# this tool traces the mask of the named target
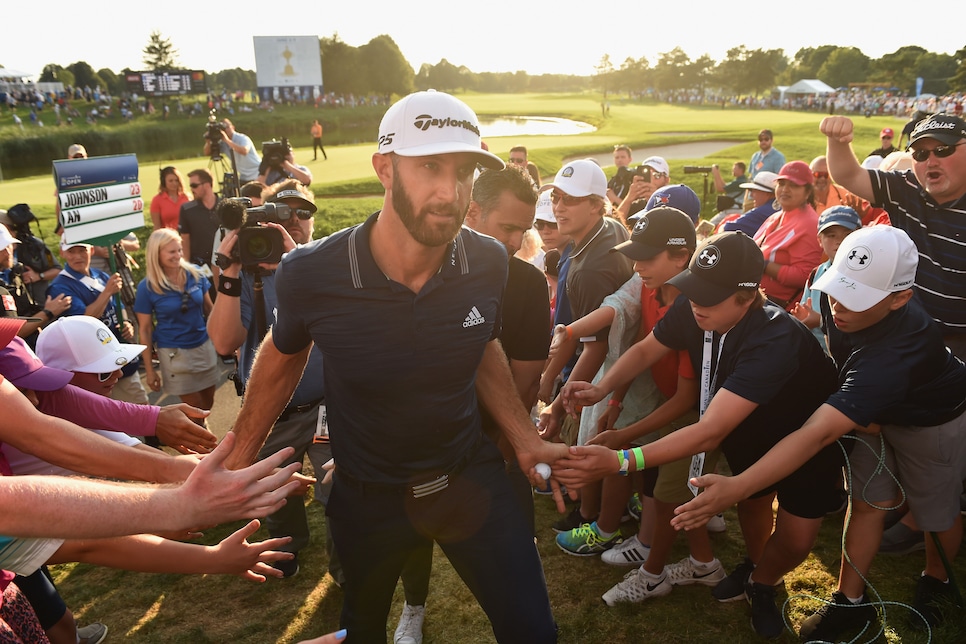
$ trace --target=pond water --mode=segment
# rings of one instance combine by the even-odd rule
[[[520,116],[518,117],[503,117],[492,119],[484,119],[480,121],[481,135],[485,138],[528,135],[568,135],[581,134],[595,131],[596,129],[592,124],[562,118],[535,116]]]

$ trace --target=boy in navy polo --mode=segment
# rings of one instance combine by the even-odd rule
[[[912,295],[919,252],[906,233],[888,226],[874,226],[851,233],[840,247],[832,266],[813,286],[825,294],[820,307],[831,353],[839,369],[840,386],[800,429],[787,437],[751,468],[731,479],[705,475],[694,482],[707,488],[674,522],[680,527],[692,528],[716,510],[771,481],[779,480],[811,454],[855,429],[858,442],[850,453],[853,495],[838,590],[829,604],[802,624],[802,639],[834,641],[840,634],[876,619],[874,607],[866,602],[864,583],[881,538],[886,507],[898,505],[900,493],[890,473],[896,475],[920,529],[935,532],[949,561],[956,555],[963,534],[959,500],[966,467],[966,366],[944,347],[940,328]],[[939,623],[942,600],[953,595],[935,542],[926,539],[926,567],[918,583],[914,607],[932,624]],[[876,471],[881,450],[889,472]]]

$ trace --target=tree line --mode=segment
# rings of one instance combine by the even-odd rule
[[[924,78],[923,91],[941,95],[956,92],[966,92],[966,46],[952,55],[935,53],[918,46],[905,46],[874,60],[856,48],[831,45],[801,49],[789,58],[782,49],[750,49],[743,45],[730,49],[723,60],[716,61],[706,54],[694,59],[679,47],[660,54],[653,63],[646,58],[627,58],[618,66],[605,54],[591,76],[556,74],[530,75],[524,70],[512,72],[476,72],[443,58],[436,65],[424,63],[416,73],[390,35],[380,35],[358,47],[343,42],[337,34],[319,39],[325,92],[347,95],[402,95],[417,89],[435,88],[445,91],[472,90],[483,92],[570,92],[596,89],[606,94],[644,95],[649,91],[667,92],[696,90],[721,94],[758,96],[779,85],[790,85],[801,79],[817,78],[834,87],[847,87],[851,83],[865,83],[907,94],[915,93],[917,78]],[[124,76],[130,69],[116,73],[107,67],[96,71],[83,60],[67,65],[49,64],[43,68],[40,81],[59,81],[70,87],[100,86],[117,95],[125,93]],[[207,74],[210,91],[256,90],[255,71],[235,68]],[[143,51],[147,69],[176,69],[178,51],[156,31]]]

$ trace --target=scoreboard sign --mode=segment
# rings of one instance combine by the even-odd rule
[[[60,219],[67,243],[88,243],[93,245],[108,246],[118,241],[130,232],[144,226],[143,209],[144,203],[138,176],[137,156],[133,154],[77,159],[53,161],[53,171],[60,211]]]
[[[205,72],[198,70],[191,71],[185,70],[175,70],[173,71],[158,71],[130,72],[125,75],[128,90],[143,95],[157,96],[178,95],[193,93],[205,93],[207,89]]]

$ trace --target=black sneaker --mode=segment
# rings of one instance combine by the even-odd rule
[[[758,635],[767,639],[774,639],[781,635],[784,630],[784,622],[782,614],[776,605],[775,597],[776,593],[775,587],[754,582],[749,579],[744,591],[750,605],[752,613],[751,622],[753,628]]]
[[[552,525],[552,529],[557,533],[569,532],[574,529],[578,528],[584,524],[589,524],[595,521],[597,517],[589,518],[582,517],[579,504],[570,514],[558,520]]]
[[[800,640],[805,641],[824,641],[833,642],[838,641],[840,634],[855,630],[860,630],[876,620],[878,616],[875,607],[869,604],[864,595],[860,604],[852,604],[843,593],[837,591],[832,594],[832,600],[803,622],[799,632]]]
[[[918,581],[913,606],[926,620],[930,626],[937,626],[943,622],[943,611],[956,605],[955,595],[950,585],[928,575],[921,575]],[[910,618],[910,625],[917,630],[925,630],[926,626],[918,616],[913,613]]]
[[[276,561],[271,564],[270,565],[283,573],[283,578],[288,578],[296,576],[300,570],[299,566],[298,553],[294,553],[294,557],[289,560],[282,560]]]
[[[745,599],[745,587],[753,570],[757,567],[747,556],[735,569],[712,589],[712,595],[718,601],[724,603]]]

